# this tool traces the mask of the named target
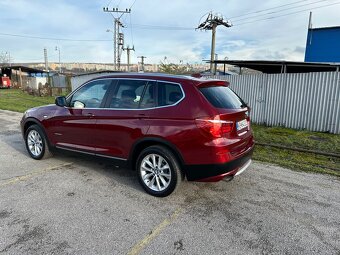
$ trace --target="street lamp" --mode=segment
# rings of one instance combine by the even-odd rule
[[[55,48],[56,51],[59,51],[59,73],[61,73],[61,67],[60,54],[60,46],[58,47],[57,45]]]

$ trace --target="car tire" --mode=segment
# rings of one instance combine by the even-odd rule
[[[170,150],[163,146],[150,146],[143,150],[140,154],[137,160],[136,168],[138,175],[138,179],[144,190],[148,193],[154,196],[159,197],[164,197],[169,195],[174,192],[181,182],[183,177],[180,168],[178,161],[174,155]]]
[[[30,156],[34,159],[38,160],[47,158],[52,156],[52,154],[49,148],[46,136],[42,129],[42,128],[37,125],[32,125],[26,130],[25,135],[25,140],[26,148]]]

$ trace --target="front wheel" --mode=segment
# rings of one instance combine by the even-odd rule
[[[37,125],[33,125],[29,127],[25,133],[25,141],[26,147],[28,152],[32,158],[37,160],[50,157],[52,155],[50,151],[48,146],[47,139],[42,129]]]
[[[150,146],[142,151],[138,158],[136,166],[138,173],[138,177],[139,181],[146,192],[154,196],[160,197],[164,197],[169,195],[178,187],[182,180],[182,176],[178,162],[176,158],[172,152],[166,148],[162,146]]]

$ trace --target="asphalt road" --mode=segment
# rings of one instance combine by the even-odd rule
[[[176,193],[166,198],[157,198],[147,195],[141,188],[133,172],[126,169],[115,168],[110,162],[95,158],[66,154],[62,152],[47,160],[37,161],[28,157],[19,129],[20,114],[0,110],[0,254],[250,254],[340,254],[340,179],[332,176],[296,172],[278,167],[255,162],[249,169],[231,182],[207,183],[194,183],[184,182]]]

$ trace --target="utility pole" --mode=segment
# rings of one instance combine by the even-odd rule
[[[48,63],[47,50],[48,49],[44,48],[44,59],[45,65],[45,69],[48,73]]]
[[[220,16],[216,14],[213,15],[211,11],[207,17],[205,21],[198,25],[199,26],[195,29],[206,30],[204,31],[211,30],[212,32],[212,37],[211,50],[210,67],[210,71],[211,73],[215,73],[216,71],[213,64],[215,57],[215,46],[216,32],[216,28],[220,25],[222,25],[226,27],[230,27],[233,25],[229,22],[224,20],[223,16]]]
[[[61,74],[61,66],[60,53],[60,45],[59,47],[57,46],[56,45],[55,50],[59,52],[59,74]]]
[[[309,19],[308,29],[312,29],[313,28],[312,21],[312,12],[310,12]]]
[[[143,56],[138,56],[138,58],[141,58],[141,63],[143,73],[144,71],[144,59],[147,57]]]
[[[109,7],[104,7],[103,10],[104,12],[113,13],[118,13],[119,15],[118,17],[114,17],[114,29],[113,34],[114,32],[114,69],[116,70],[120,70],[120,66],[121,52],[124,42],[124,37],[123,33],[119,33],[120,27],[124,27],[122,23],[120,22],[120,18],[126,13],[131,13],[131,9],[119,10],[118,8],[114,8],[111,10],[107,8]],[[107,30],[108,33],[111,30]]]
[[[133,51],[135,51],[134,46],[131,48],[130,49],[128,45],[126,48],[124,48],[122,49],[127,51],[127,64],[128,72],[130,72],[130,53],[131,49]]]

